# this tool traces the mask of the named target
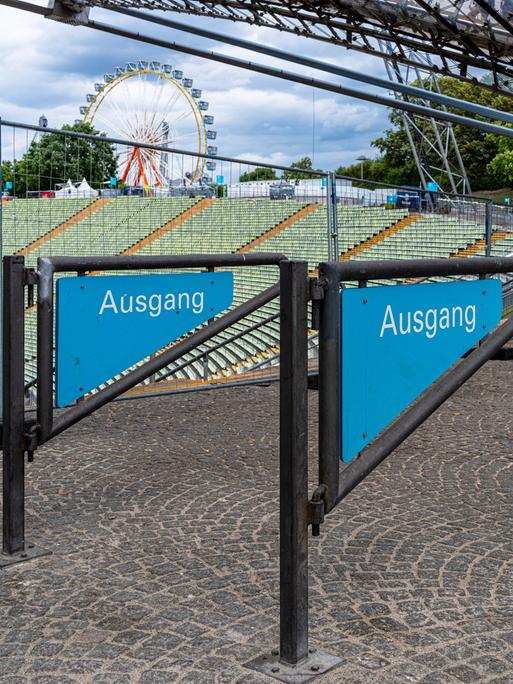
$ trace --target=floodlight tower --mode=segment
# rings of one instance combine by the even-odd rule
[[[423,188],[428,189],[428,183],[436,183],[440,189],[460,194],[471,194],[471,188],[452,124],[448,122],[442,122],[434,118],[416,115],[403,110],[402,116],[406,133]],[[416,55],[417,65],[405,65],[398,62],[393,56],[393,47],[389,42],[381,47],[391,56],[384,61],[389,79],[394,82],[404,84],[415,81],[416,86],[424,90],[441,93],[440,85],[431,60],[428,54]],[[412,98],[395,91],[395,98],[407,101]],[[431,102],[423,100],[422,105],[433,107]],[[446,111],[444,104],[441,108]]]

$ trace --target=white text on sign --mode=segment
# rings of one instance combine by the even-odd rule
[[[469,334],[475,331],[476,323],[476,306],[472,304],[465,307],[459,306],[437,308],[431,308],[424,311],[419,310],[394,313],[393,307],[389,304],[386,308],[381,328],[380,338],[384,337],[387,333],[395,336],[399,335],[420,334],[424,333],[427,338],[433,338],[441,331],[462,328]]]

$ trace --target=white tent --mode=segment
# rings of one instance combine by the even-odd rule
[[[73,193],[77,190],[69,178],[68,180],[60,189],[55,192],[55,198],[65,198],[74,197]]]
[[[98,196],[98,191],[92,189],[85,178],[84,178],[81,183],[76,186],[72,183],[70,179],[60,189],[55,192],[55,197],[60,199],[73,198],[89,198]]]
[[[95,190],[90,186],[84,177],[79,186],[76,188],[78,197],[94,197],[98,196],[98,191]]]

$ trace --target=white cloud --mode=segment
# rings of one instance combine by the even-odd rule
[[[78,118],[78,109],[95,82],[116,65],[139,59],[158,59],[180,67],[202,89],[215,117],[220,153],[279,164],[287,164],[302,156],[311,156],[315,146],[315,164],[331,169],[342,163],[350,163],[360,154],[373,154],[370,141],[381,133],[386,124],[387,110],[368,103],[316,90],[314,131],[312,89],[240,69],[100,33],[89,29],[69,26],[16,10],[0,7],[0,30],[2,37],[2,50],[0,54],[0,117],[36,123],[43,112],[55,127]],[[381,63],[368,56],[269,29],[197,20],[200,24],[233,33],[254,41],[269,44],[355,69],[382,74]],[[217,44],[151,24],[135,25],[132,19],[110,12],[94,9],[94,18],[140,30],[145,33],[202,47],[318,77],[337,83],[340,79],[259,55],[254,55],[235,47]]]

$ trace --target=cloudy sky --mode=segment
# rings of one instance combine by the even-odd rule
[[[142,59],[170,62],[194,80],[195,86],[203,89],[204,96],[210,103],[210,112],[215,115],[219,152],[226,155],[286,165],[305,155],[313,156],[315,166],[328,170],[353,162],[359,155],[376,156],[370,141],[380,135],[387,125],[387,109],[354,99],[340,96],[260,75],[98,32],[87,28],[70,26],[0,6],[0,117],[34,124],[44,112],[53,128],[72,122],[79,116],[78,106],[85,103],[85,94],[93,91],[93,85],[115,66]],[[382,76],[385,69],[379,60],[314,41],[302,40],[290,35],[244,25],[191,18],[194,22],[287,50],[305,53],[319,59]],[[202,39],[151,24],[136,22],[116,13],[92,9],[91,18],[172,40],[271,64],[280,68],[307,73],[305,69]],[[311,72],[313,76],[340,83],[338,78]],[[178,20],[189,21],[183,14]]]

